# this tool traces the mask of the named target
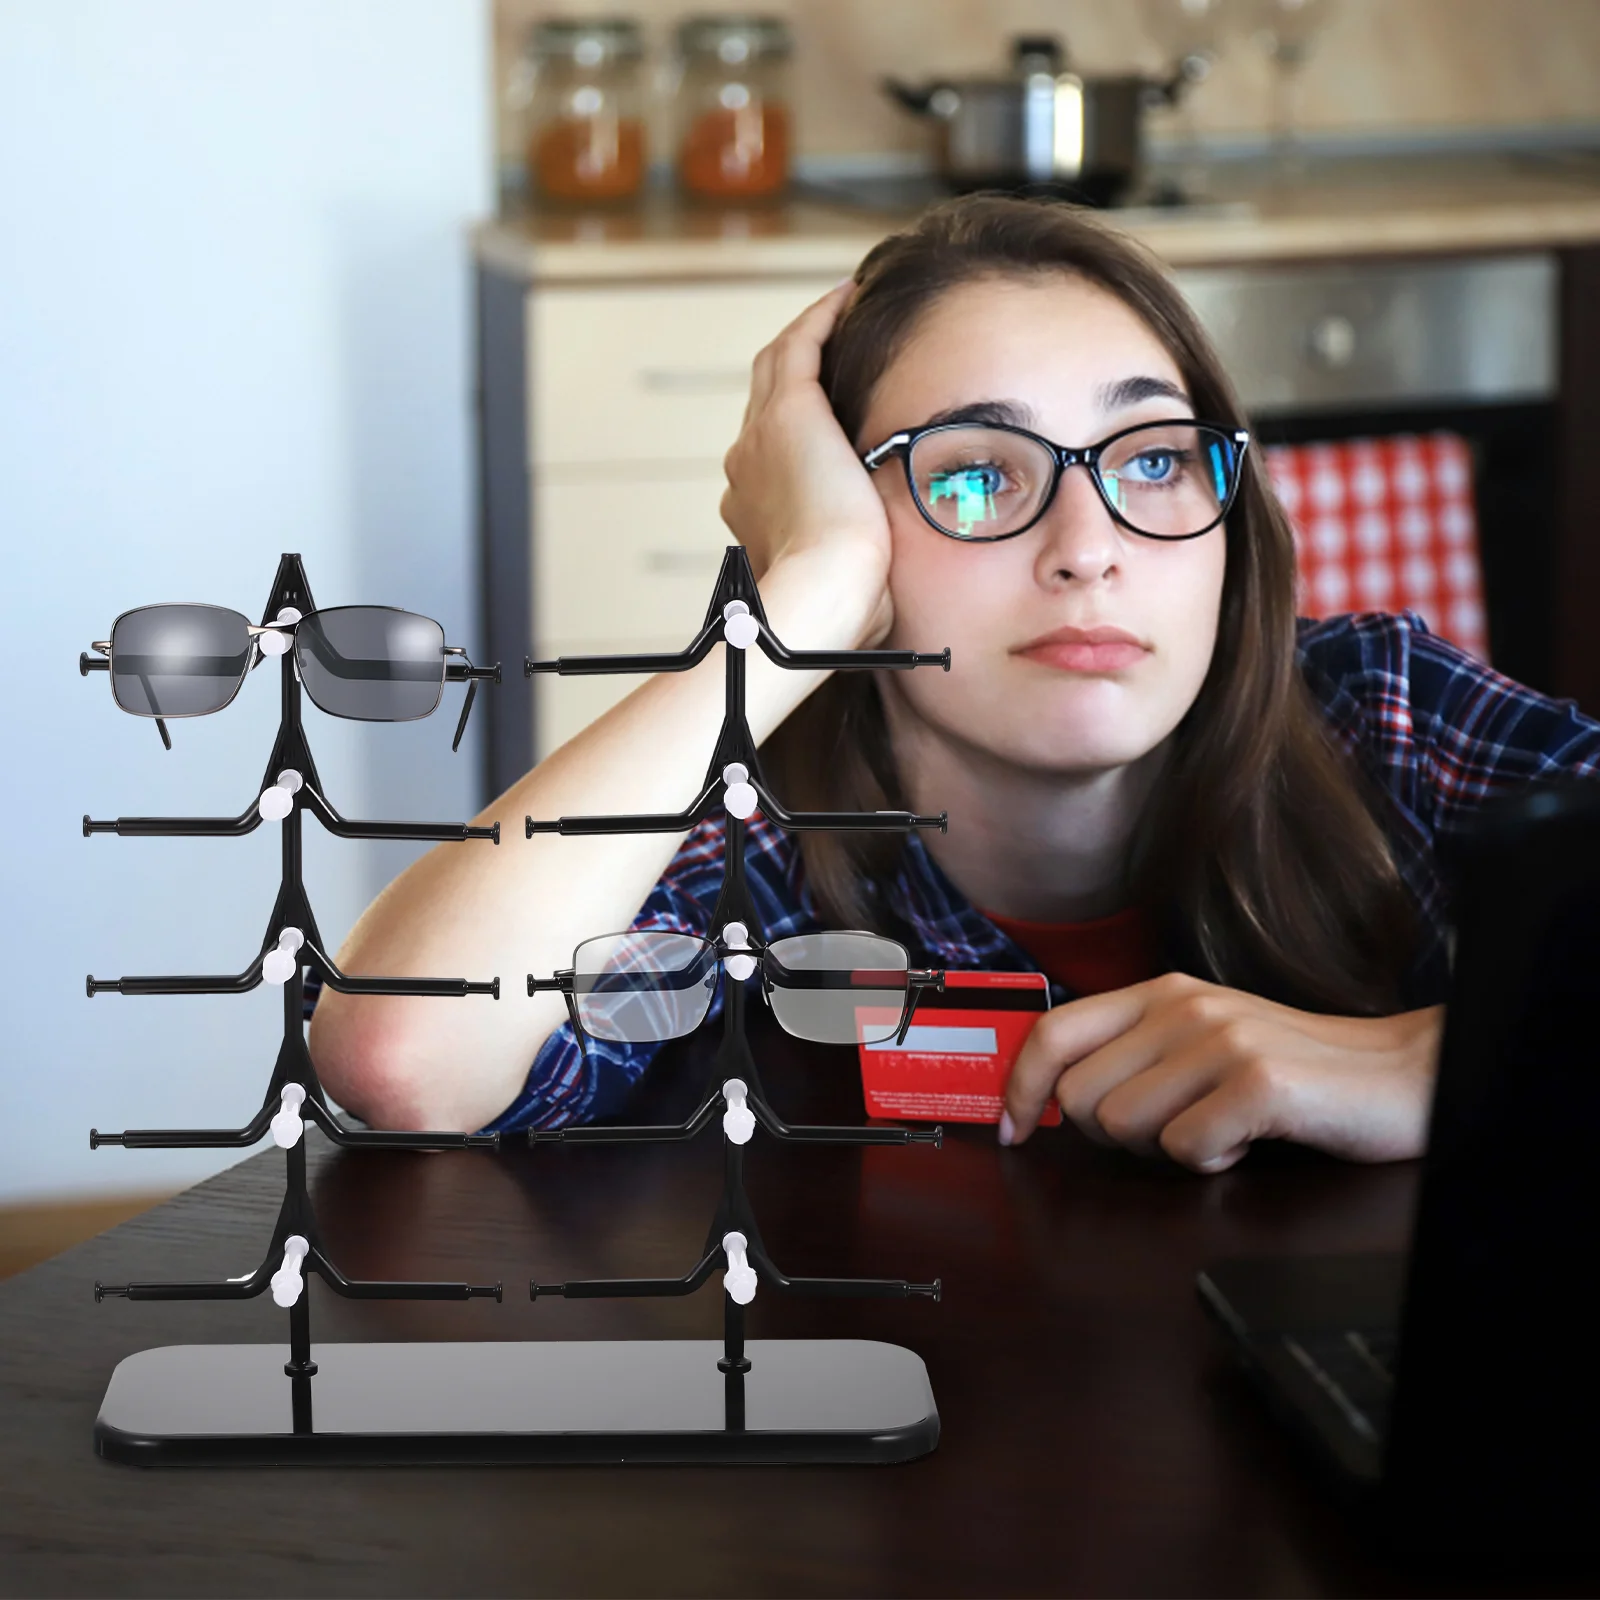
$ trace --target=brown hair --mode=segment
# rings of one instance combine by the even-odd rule
[[[1382,796],[1333,740],[1296,664],[1294,535],[1256,452],[1246,451],[1239,494],[1226,524],[1226,564],[1216,646],[1201,691],[1176,732],[1171,759],[1139,825],[1128,868],[1131,899],[1155,919],[1173,966],[1308,1009],[1377,1015],[1397,1008],[1418,940],[1417,914],[1375,815]],[[1107,291],[1135,312],[1174,358],[1199,417],[1244,427],[1241,406],[1213,348],[1178,290],[1144,249],[1088,212],[1062,203],[980,195],[944,203],[872,249],[856,272],[857,290],[824,349],[821,380],[846,435],[856,441],[877,380],[941,293],[983,277],[1077,276]],[[870,810],[901,804],[878,687],[867,674],[836,674],[786,720],[764,747],[763,756],[788,804],[809,809]],[[890,835],[807,832],[800,836],[807,882],[822,915],[843,926],[892,927],[887,893],[904,844]]]

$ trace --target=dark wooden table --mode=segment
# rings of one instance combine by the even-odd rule
[[[281,1194],[282,1155],[271,1150],[0,1287],[0,1592],[7,1594],[1312,1594],[1460,1592],[1461,1578],[1396,1572],[1368,1548],[1234,1373],[1194,1296],[1196,1269],[1228,1254],[1396,1249],[1405,1242],[1417,1168],[1356,1168],[1290,1149],[1259,1149],[1237,1170],[1209,1180],[1090,1145],[1070,1130],[1046,1130],[1021,1150],[1000,1150],[990,1128],[956,1128],[943,1148],[782,1149],[758,1132],[746,1164],[767,1245],[784,1270],[943,1278],[944,1302],[797,1301],[762,1290],[750,1312],[751,1336],[859,1336],[900,1341],[925,1357],[942,1417],[943,1439],[933,1456],[901,1467],[138,1470],[98,1460],[90,1429],[117,1360],[152,1344],[285,1340],[285,1318],[266,1297],[243,1304],[94,1303],[92,1281],[237,1275],[259,1261]],[[359,1303],[312,1287],[314,1339],[513,1339],[719,1336],[719,1280],[686,1301],[527,1301],[527,1279],[683,1272],[697,1258],[720,1184],[720,1140],[710,1132],[691,1146],[516,1149],[503,1155],[336,1152],[314,1137],[315,1198],[326,1245],[351,1276],[505,1280],[505,1304]],[[761,1035],[757,1049],[774,1100],[794,1120],[860,1119],[855,1055]],[[661,1061],[638,1108],[649,1119],[681,1114],[705,1079],[705,1054],[689,1048]],[[138,1152],[107,1151],[133,1175]]]

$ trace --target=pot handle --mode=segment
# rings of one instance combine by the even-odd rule
[[[880,81],[880,87],[891,99],[912,114],[943,119],[951,113],[943,108],[948,103],[952,111],[956,100],[956,92],[951,84],[937,81],[922,88],[915,88],[892,77],[885,76]]]
[[[1200,53],[1191,53],[1180,60],[1168,77],[1163,80],[1146,80],[1142,86],[1141,101],[1148,108],[1175,107],[1191,87],[1203,81],[1210,74],[1211,62],[1209,57]]]

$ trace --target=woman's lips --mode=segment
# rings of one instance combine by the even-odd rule
[[[1130,667],[1149,653],[1149,647],[1121,629],[1106,627],[1091,629],[1061,629],[1020,648],[1015,653],[1040,664],[1060,670],[1082,672],[1113,672]]]

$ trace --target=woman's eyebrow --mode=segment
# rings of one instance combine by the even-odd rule
[[[1142,375],[1125,378],[1102,386],[1096,391],[1096,399],[1101,412],[1110,412],[1126,408],[1154,398],[1168,398],[1190,405],[1190,398],[1180,387],[1165,379],[1153,376]]]
[[[930,427],[959,423],[994,424],[1031,428],[1036,425],[1035,415],[1031,407],[1019,402],[1003,400],[985,400],[950,408],[935,414],[922,425]]]

